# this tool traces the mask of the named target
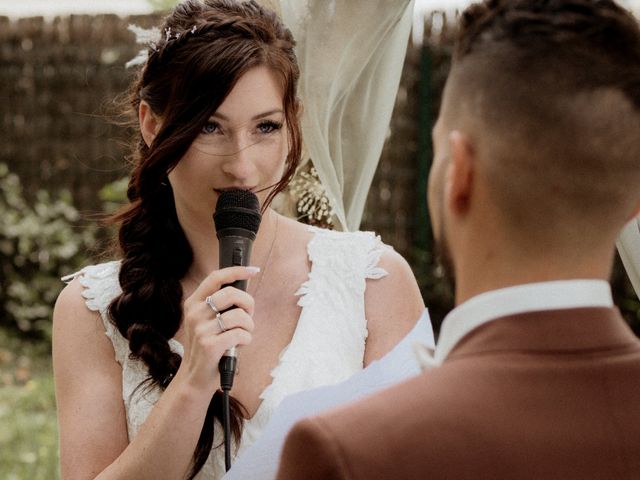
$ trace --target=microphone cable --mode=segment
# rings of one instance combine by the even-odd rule
[[[224,355],[221,359],[219,365],[219,369],[221,376],[221,389],[223,394],[222,405],[224,439],[225,457],[225,470],[228,471],[231,467],[231,437],[230,414],[230,391],[232,387],[237,364],[237,358],[235,355],[235,346],[232,350],[233,355]]]

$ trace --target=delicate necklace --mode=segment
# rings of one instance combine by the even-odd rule
[[[278,232],[279,220],[279,216],[276,214],[274,233],[269,250],[268,254],[261,269],[259,278],[255,289],[253,290],[252,295],[255,298],[260,287],[265,274],[268,267],[269,267],[271,258]]]
[[[279,216],[276,214],[274,230],[274,233],[268,253],[263,265],[260,270],[260,275],[258,279],[258,283],[252,294],[255,297],[260,287],[265,273],[270,264],[271,258],[278,232],[279,220]],[[198,282],[190,275],[188,275],[183,279],[194,285],[196,289],[202,281]]]

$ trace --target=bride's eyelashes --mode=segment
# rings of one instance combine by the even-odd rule
[[[278,121],[272,120],[263,120],[257,124],[255,129],[257,133],[261,134],[266,135],[276,132],[282,129],[283,123]],[[208,120],[202,128],[201,133],[205,135],[223,134],[225,133],[220,124],[216,121]]]
[[[283,125],[282,122],[278,122],[273,120],[266,120],[259,123],[257,128],[260,132],[264,134],[269,134],[277,131],[281,129]]]

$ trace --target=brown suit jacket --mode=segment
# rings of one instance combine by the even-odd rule
[[[287,437],[277,479],[475,479],[640,479],[640,344],[616,310],[604,308],[585,308],[523,314],[497,319],[472,331],[455,347],[441,366],[363,400],[298,423]]]

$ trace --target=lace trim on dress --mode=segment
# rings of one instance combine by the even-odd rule
[[[272,382],[263,392],[260,397],[265,404],[278,405],[285,396],[311,388],[338,383],[362,368],[367,331],[364,307],[364,294],[367,278],[378,279],[388,274],[384,269],[377,267],[380,257],[386,247],[379,238],[370,232],[337,232],[309,226],[309,231],[316,233],[307,246],[311,269],[308,278],[295,293],[300,297],[298,303],[302,310],[290,344],[281,352],[278,364],[271,372]]]
[[[83,288],[82,295],[88,308],[93,311],[99,312],[105,329],[105,334],[110,340],[114,348],[115,357],[119,364],[124,365],[129,353],[128,341],[122,336],[113,323],[109,320],[108,307],[112,300],[122,293],[118,279],[118,274],[120,267],[120,261],[113,261],[86,267],[79,271],[61,278],[63,282],[69,283],[77,277]]]

